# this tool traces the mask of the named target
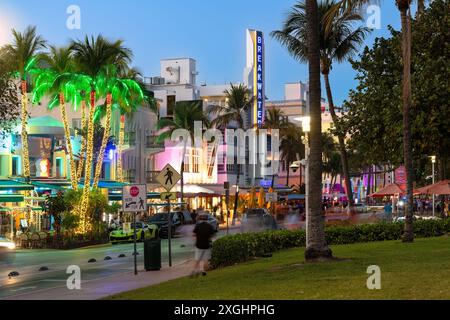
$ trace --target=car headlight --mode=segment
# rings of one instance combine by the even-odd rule
[[[11,242],[0,242],[0,247],[6,248],[10,250],[14,250],[16,246],[15,247],[15,243]]]

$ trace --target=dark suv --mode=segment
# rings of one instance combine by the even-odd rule
[[[275,219],[266,209],[249,209],[243,216],[241,220],[241,232],[254,232],[270,230],[275,230],[279,229]]]
[[[168,221],[169,214],[167,213],[158,213],[149,219],[149,225],[155,225],[158,227],[159,233],[159,237],[162,238],[168,238],[168,229],[169,219]],[[176,230],[181,224],[180,218],[178,214],[179,213],[173,213],[173,212],[170,214],[172,218],[172,224],[171,233],[172,237],[174,237]]]

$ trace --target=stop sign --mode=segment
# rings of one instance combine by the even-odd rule
[[[135,186],[134,186],[130,188],[130,195],[133,197],[135,197],[139,195],[139,188]]]

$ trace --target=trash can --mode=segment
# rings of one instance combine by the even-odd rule
[[[159,238],[155,238],[153,239],[149,239],[144,241],[144,258],[145,270],[148,271],[156,271],[161,269],[161,239]]]

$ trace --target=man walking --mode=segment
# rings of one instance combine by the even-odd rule
[[[195,250],[195,259],[196,263],[194,268],[193,275],[199,275],[200,273],[204,276],[206,276],[206,271],[208,267],[209,260],[211,259],[211,238],[215,233],[213,227],[207,222],[208,216],[206,215],[198,215],[197,219],[197,223],[193,231],[196,237]]]

